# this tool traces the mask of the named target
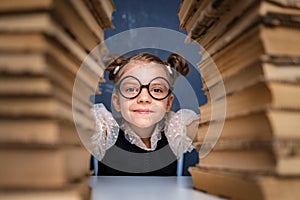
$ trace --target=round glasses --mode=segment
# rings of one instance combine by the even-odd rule
[[[161,77],[157,77],[153,79],[146,85],[142,85],[140,81],[135,77],[131,76],[127,76],[120,80],[120,81],[117,85],[117,89],[121,95],[125,98],[129,99],[133,99],[137,97],[141,92],[143,88],[147,88],[147,90],[149,94],[153,99],[158,100],[162,100],[169,96],[169,95],[172,91],[169,83],[165,78]]]

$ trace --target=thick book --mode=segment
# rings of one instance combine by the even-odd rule
[[[184,22],[184,28],[189,32],[193,29],[196,23],[201,17],[202,20],[204,16],[206,15],[201,12],[207,7],[211,7],[210,6],[212,2],[211,0],[204,0],[202,1],[198,1],[196,5],[195,4],[195,8],[192,13],[189,14],[192,15],[188,18],[186,22]],[[181,20],[181,18],[178,19]]]
[[[199,166],[211,169],[217,169],[225,171],[235,171],[246,172],[254,174],[268,174],[286,176],[300,176],[300,171],[299,167],[300,159],[300,155],[299,153],[300,145],[299,141],[287,140],[277,140],[255,141],[219,141],[210,153],[203,157],[198,165]]]
[[[223,141],[238,140],[250,140],[270,140],[283,139],[300,140],[300,111],[277,109],[263,109],[255,112],[251,112],[246,114],[235,117],[225,119],[223,128],[221,133],[218,139]],[[222,122],[216,121],[209,122],[203,123],[199,126],[197,136],[197,141],[203,142],[205,138],[207,133],[210,126],[217,126]]]
[[[286,109],[295,110],[300,110],[300,89],[299,84],[288,83],[278,82],[270,82],[260,81],[240,90],[226,95],[226,104],[225,106],[223,97],[217,100],[210,101],[206,104],[200,107],[201,117],[203,123],[211,118],[212,105],[215,113],[222,112],[222,107],[226,106],[226,118],[242,115],[259,110],[266,108]],[[219,120],[215,118],[211,120]],[[222,116],[221,115],[214,115],[216,116]]]
[[[185,29],[186,24],[190,19],[193,15],[197,9],[197,8],[201,2],[196,0],[190,0],[186,1],[182,1],[180,5],[178,13],[178,17],[180,22],[180,27],[181,29]]]
[[[94,0],[84,0],[84,1],[88,6],[90,10],[90,12],[94,14],[94,16],[101,27],[105,28],[103,29],[110,28],[114,28],[114,26],[112,22],[112,13],[116,10],[113,0],[102,1]]]
[[[80,90],[80,95],[76,92],[74,92],[74,96],[72,93],[73,87],[73,80],[68,80],[68,77],[62,75],[58,73],[56,77],[56,73],[54,77],[40,76],[25,76],[27,75],[20,76],[4,75],[0,75],[0,96],[4,98],[14,98],[41,97],[51,97],[61,101],[71,108],[73,103],[73,108],[78,110],[87,115],[89,115],[89,108],[93,107],[89,99],[95,92],[85,85],[78,80],[77,81],[77,89]],[[53,69],[49,69],[50,74]]]
[[[189,171],[191,174],[194,184],[194,188],[198,190],[204,191],[218,196],[227,198],[235,200],[237,199],[252,200],[283,200],[281,199],[289,200],[293,200],[299,196],[300,196],[300,181],[299,177],[283,177],[271,176],[233,172],[220,171],[201,168],[195,167],[190,167]]]
[[[260,25],[253,27],[253,28],[233,42],[229,44],[223,49],[212,56],[208,52],[204,52],[202,61],[198,64],[202,76],[205,77],[208,87],[212,86],[216,81],[211,81],[216,77],[212,70],[213,70],[212,65],[216,66],[219,72],[223,76],[228,76],[230,74],[247,67],[255,61],[262,58],[268,62],[281,57],[292,62],[299,60],[300,50],[299,48],[300,40],[298,36],[300,33],[300,29],[287,26],[268,27]]]
[[[51,189],[33,190],[35,189],[28,190],[30,189],[21,190],[13,189],[5,191],[0,191],[0,199],[15,200],[41,200],[39,199],[48,200],[87,200],[91,199],[91,188],[89,184],[88,178],[84,178],[77,181],[70,183],[67,185],[58,189]]]
[[[40,145],[60,145],[64,144],[77,146],[81,144],[81,142],[74,123],[55,119],[31,118],[24,119],[24,118],[19,119],[15,119],[1,118],[0,121],[1,132],[0,137],[0,143],[8,145],[9,144],[17,144]]]
[[[284,5],[281,3],[269,1],[261,0],[260,1],[248,0],[242,2],[238,2],[230,0],[225,1],[210,1],[203,7],[198,7],[194,15],[194,20],[190,20],[190,25],[185,27],[187,28],[190,37],[197,40],[200,44],[202,46],[212,54],[221,49],[225,46],[230,43],[245,32],[252,26],[258,23],[262,23],[270,25],[277,25],[281,23],[288,24],[299,24],[295,18],[299,13],[296,4],[289,3]],[[214,49],[212,52],[212,45]]]
[[[257,59],[252,62],[247,66],[240,68],[232,69],[228,70],[222,74],[222,78],[225,89],[228,94],[232,93],[248,86],[256,82],[261,81],[271,81],[293,83],[299,83],[300,77],[300,56],[299,59],[299,63],[295,58],[293,61],[293,57],[277,57],[275,62],[275,57],[273,60],[265,61],[262,59]],[[218,91],[219,83],[218,77],[212,77],[206,80],[203,86],[203,90],[208,90],[215,93],[214,99],[220,98],[222,95],[222,93]]]
[[[28,189],[32,188],[41,189],[59,188],[67,185],[71,182],[80,179],[89,174],[90,155],[83,147],[63,146],[56,146],[22,145],[17,145],[14,149],[13,145],[6,146],[3,144],[0,150],[0,160],[4,161],[0,166],[0,177],[1,175],[0,184],[1,188]]]
[[[100,72],[96,73],[87,67],[81,67],[81,61],[71,56],[68,51],[61,47],[41,33],[12,33],[8,34],[1,34],[0,39],[0,49],[2,52],[0,55],[0,73],[4,74],[21,75],[45,76],[50,77],[63,87],[70,91],[72,90],[75,78],[83,82],[89,90],[94,90],[99,80]],[[80,73],[76,72],[80,69]]]
[[[30,0],[26,2],[18,0],[11,1],[7,0],[2,0],[0,6],[0,11],[6,14],[18,12],[20,13],[25,12],[38,12],[42,10],[46,10],[52,13],[57,20],[63,22],[66,26],[68,20],[73,19],[74,23],[83,27],[83,30],[72,30],[72,33],[77,34],[90,31],[89,35],[90,33],[91,38],[86,38],[89,42],[94,37],[91,33],[92,33],[97,37],[97,41],[100,42],[104,40],[104,33],[103,29],[97,22],[95,18],[87,6],[83,1],[79,1],[69,0],[64,1],[48,0],[39,0],[41,1],[34,0]],[[61,9],[65,8],[66,4],[68,6],[64,13],[58,12],[62,10]],[[72,15],[76,12],[76,16]],[[73,5],[71,7],[70,3]]]
[[[72,55],[73,59],[77,59],[80,63],[84,61],[84,63],[89,69],[95,73],[103,72],[104,67],[102,62],[97,62],[100,60],[97,58],[101,57],[101,51],[94,51],[99,54],[97,55],[88,56],[87,51],[66,31],[64,29],[59,23],[54,20],[48,12],[38,12],[34,13],[24,13],[17,15],[5,15],[0,17],[0,31],[4,33],[9,33],[13,32],[14,34],[37,33],[42,33],[55,39],[58,43],[61,46],[67,50],[68,54]],[[57,45],[57,42],[52,43]]]

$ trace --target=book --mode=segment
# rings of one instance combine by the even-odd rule
[[[196,10],[193,10],[193,12],[188,14],[191,16],[186,20],[186,21],[184,25],[184,27],[189,33],[191,30],[194,26],[196,21],[200,18],[202,13],[200,11],[207,7],[211,1],[209,0],[205,0],[203,1],[198,1],[198,2],[195,7]],[[178,19],[181,20],[181,18]]]
[[[87,177],[82,179],[71,183],[63,187],[58,189],[54,189],[28,190],[18,190],[14,189],[5,191],[0,191],[0,199],[19,200],[38,200],[42,199],[47,200],[85,200],[91,199],[91,188],[89,185]]]
[[[272,62],[272,58],[283,57],[288,57],[292,60],[298,60],[300,52],[298,46],[300,45],[300,41],[297,36],[300,32],[298,28],[294,29],[290,27],[277,27],[273,28],[262,26],[256,26],[235,41],[226,46],[227,47],[215,54],[210,58],[208,53],[206,52],[203,59],[208,59],[208,61],[202,61],[198,64],[201,74],[205,77],[206,81],[209,86],[215,84],[213,72],[211,73],[212,69],[213,71],[212,65],[217,66],[219,73],[223,76],[229,76],[228,74],[233,73],[247,67],[255,60],[262,58]]]
[[[41,1],[33,0],[29,0],[26,2],[25,2],[21,0],[12,0],[14,1],[6,0],[2,0],[0,6],[0,11],[3,13],[7,12],[24,11],[36,11],[44,9],[47,9],[52,5],[53,1],[54,0],[39,0]]]
[[[91,13],[93,13],[94,17],[100,25],[101,27],[106,28],[114,28],[114,26],[112,22],[112,14],[115,10],[115,6],[112,0],[103,1],[91,0],[84,0],[84,1],[88,6],[89,8]]]
[[[23,145],[18,145],[18,148],[13,148],[13,144],[5,147],[3,143],[0,152],[0,159],[5,161],[0,166],[0,171],[1,177],[0,184],[1,188],[28,189],[32,188],[39,189],[53,189],[63,187],[71,182],[82,178],[89,173],[90,155],[86,150],[81,147],[63,146],[65,147],[54,146],[56,147],[50,146],[48,148],[45,146],[38,146],[31,145],[30,147]]]
[[[88,106],[92,106],[89,100],[90,95],[94,94],[97,87],[100,75],[96,74],[85,68],[80,68],[80,73],[77,73],[79,66],[64,52],[60,49],[52,45],[41,35],[25,35],[15,35],[5,36],[7,43],[16,39],[17,41],[19,37],[26,39],[35,39],[32,41],[43,41],[39,44],[44,44],[44,46],[40,45],[37,50],[34,44],[30,46],[29,42],[22,42],[18,44],[21,46],[16,46],[10,45],[11,53],[0,53],[0,73],[4,76],[15,77],[15,80],[18,76],[22,80],[21,76],[31,76],[33,80],[38,77],[43,78],[41,77],[47,78],[51,82],[47,84],[48,91],[44,91],[52,94],[61,93],[57,96],[64,96],[63,100],[71,105],[72,99],[72,91],[76,79],[76,85],[80,91],[80,96],[78,93],[74,93],[74,97],[78,98],[82,102]],[[48,51],[49,53],[45,53],[31,52],[32,51],[38,51],[39,48],[42,51]],[[10,81],[13,85],[20,84],[19,82],[12,83],[12,81]],[[22,53],[22,51],[30,51],[31,53]],[[17,90],[24,90],[26,89],[21,87]],[[9,81],[9,77],[2,79]],[[5,42],[1,44],[6,48]],[[9,91],[3,86],[3,90]],[[10,93],[16,93],[12,89]],[[40,86],[36,85],[32,89]],[[26,46],[26,50],[22,48]],[[17,86],[12,86],[16,89]]]
[[[185,29],[185,26],[187,22],[193,15],[195,11],[196,10],[199,3],[199,1],[195,0],[190,0],[186,1],[182,1],[179,8],[178,15],[180,22],[180,27],[181,29]]]
[[[209,119],[211,115],[211,107],[213,102],[214,112],[217,113],[215,116],[221,116],[222,113],[217,112],[223,112],[223,107],[226,106],[226,116],[228,118],[241,115],[265,108],[290,109],[291,110],[299,110],[300,90],[299,84],[286,83],[278,82],[263,82],[258,82],[240,90],[230,94],[226,94],[226,105],[224,103],[224,96],[217,100],[212,100],[207,104],[200,107],[201,117],[203,119]],[[212,119],[217,121],[216,117]]]
[[[268,25],[276,26],[282,24],[292,24],[296,25],[298,22],[292,18],[299,16],[299,11],[293,4],[285,5],[279,4],[276,2],[260,0],[261,1],[247,0],[242,3],[228,0],[223,2],[210,1],[206,7],[199,8],[196,12],[197,19],[193,22],[193,26],[189,32],[189,36],[193,39],[197,40],[210,54],[213,54],[229,44],[234,40],[244,34],[249,29],[256,24],[261,22]]]
[[[278,140],[300,140],[300,126],[298,122],[300,121],[300,111],[277,109],[263,109],[255,112],[251,112],[244,115],[240,115],[236,117],[228,118],[225,119],[223,128],[221,133],[218,139],[220,141],[242,141],[273,140],[271,139]],[[197,136],[197,142],[203,142],[205,138],[209,139],[211,137],[206,135],[210,126],[214,126],[222,122],[214,121],[203,123],[199,126]]]
[[[300,77],[300,62],[298,63],[296,59],[293,61],[286,57],[277,57],[275,62],[275,59],[267,61],[260,59],[253,60],[248,66],[243,67],[240,69],[232,69],[222,74],[222,78],[225,89],[227,93],[232,93],[248,86],[256,82],[261,81],[269,81],[293,83],[299,83]],[[215,90],[214,87],[220,81],[215,75],[214,77],[210,76],[211,78],[207,79],[203,87],[204,90]],[[220,95],[216,95],[216,98],[220,97],[221,92]]]
[[[78,15],[77,11],[70,2],[71,1],[54,1],[52,6],[52,10],[54,17],[52,18],[56,19],[57,23],[59,24],[67,30],[77,41],[80,46],[84,47],[86,51],[91,52],[94,48],[98,46],[99,43],[104,41],[99,40],[98,38],[90,28],[82,19],[80,15]],[[78,27],[82,27],[79,30]],[[95,55],[95,59],[96,57],[98,55]]]
[[[103,27],[99,26],[96,19],[94,18],[92,13],[89,10],[88,6],[82,1],[70,0],[70,2],[74,7],[79,15],[81,16],[82,20],[84,20],[85,23],[98,38],[100,41],[104,41],[104,31]]]
[[[299,189],[300,183],[300,179],[296,177],[281,177],[251,174],[235,172],[230,172],[207,169],[195,167],[190,167],[189,172],[191,173],[194,184],[195,189],[203,191],[226,198],[232,199],[259,200],[277,200],[285,199],[290,200],[294,199],[300,195]]]
[[[76,146],[81,145],[81,142],[74,123],[66,121],[54,119],[32,118],[11,119],[9,118],[1,118],[0,121],[1,130],[0,141],[1,144],[13,144],[44,145],[48,146],[53,145],[72,145]]]
[[[54,19],[55,19],[64,26],[69,26],[67,27],[74,26],[68,22],[72,19],[75,25],[83,27],[79,30],[74,30],[71,28],[73,34],[77,36],[82,35],[79,33],[88,34],[91,38],[86,37],[87,42],[91,42],[93,38],[97,40],[98,43],[104,41],[104,32],[103,28],[99,25],[93,16],[90,12],[86,4],[82,1],[78,1],[68,0],[64,1],[48,0],[40,0],[42,1],[30,0],[25,3],[19,0],[9,1],[5,0],[1,2],[0,8],[0,12],[8,14],[14,12],[20,12],[18,13],[27,12],[37,12],[41,10],[45,10],[52,13]],[[82,43],[82,46],[85,46],[87,44]],[[61,12],[63,8],[65,12]],[[93,33],[97,37],[94,38]],[[73,14],[76,13],[76,16]]]
[[[5,117],[10,117],[14,118],[21,117],[48,117],[52,118],[63,119],[71,122],[73,121],[72,112],[71,106],[68,106],[62,102],[58,100],[51,97],[22,97],[18,98],[12,97],[4,97],[0,99],[1,104],[0,109],[0,116]]]
[[[31,75],[46,75],[55,78],[62,77],[62,75],[68,77],[69,82],[63,81],[58,81],[57,83],[66,83],[61,85],[65,88],[68,84],[68,91],[72,90],[75,77],[82,81],[93,90],[94,90],[101,74],[101,70],[96,73],[87,67],[81,67],[81,61],[71,56],[62,48],[52,42],[45,35],[38,33],[12,33],[10,34],[1,34],[0,41],[0,47],[1,51],[0,58],[0,72],[4,74],[11,74],[20,75],[24,74]],[[80,69],[80,73],[76,72]]]
[[[16,16],[7,16],[5,15],[0,17],[0,31],[3,32],[25,33],[30,33],[34,32],[43,33],[51,36],[55,38],[63,48],[66,48],[72,56],[75,56],[80,62],[85,61],[84,63],[89,69],[95,73],[99,73],[99,71],[103,73],[104,67],[101,62],[96,62],[92,56],[88,56],[87,52],[71,37],[63,30],[63,28],[56,23],[46,11],[41,13],[32,13],[20,14]],[[102,55],[98,55],[99,57]]]
[[[300,165],[300,156],[298,153],[300,148],[299,141],[282,140],[278,140],[274,141],[272,140],[260,141],[237,141],[233,140],[229,141],[219,141],[211,152],[201,159],[200,163],[197,165],[199,166],[211,169],[218,169],[224,171],[235,171],[246,172],[254,174],[267,174],[285,176],[299,176],[300,174],[299,163]]]

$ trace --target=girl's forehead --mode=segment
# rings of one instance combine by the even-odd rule
[[[122,75],[122,77],[120,78],[127,76],[133,76],[137,78],[144,84],[148,83],[148,82],[154,78],[159,77],[163,77],[167,79],[168,81],[169,77],[167,74],[167,70],[166,70],[164,65],[155,63],[143,63],[145,64],[139,63],[135,63],[137,64],[132,64],[126,67],[126,69]]]

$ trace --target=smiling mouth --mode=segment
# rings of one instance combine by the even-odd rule
[[[133,110],[134,113],[143,114],[143,115],[152,113],[152,111],[150,110],[145,110],[139,109],[137,110]]]

